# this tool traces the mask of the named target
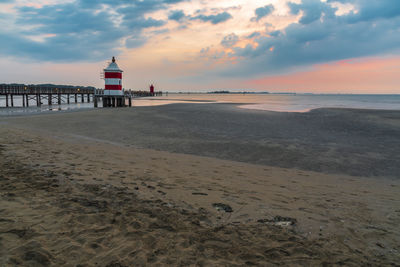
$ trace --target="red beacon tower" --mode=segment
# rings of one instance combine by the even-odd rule
[[[150,93],[153,97],[154,95],[154,86],[152,83],[150,86]]]
[[[124,93],[122,87],[122,70],[118,66],[116,62],[115,57],[112,57],[112,61],[104,71],[105,87],[103,99],[103,106],[107,107],[114,106],[124,106]]]

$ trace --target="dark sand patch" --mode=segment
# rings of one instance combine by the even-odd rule
[[[80,112],[1,119],[19,127],[43,130],[56,134],[68,134],[107,141],[111,143],[181,153],[191,154],[265,165],[314,171],[328,173],[348,174],[358,176],[389,176],[398,179],[400,171],[400,137],[400,111],[335,109],[320,109],[305,113],[273,112],[241,109],[232,104],[173,104],[168,106],[142,107],[128,109],[110,110],[102,109]]]

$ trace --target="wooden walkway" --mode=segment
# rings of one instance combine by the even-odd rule
[[[93,87],[77,86],[55,85],[50,84],[38,85],[12,84],[0,84],[0,97],[5,98],[5,105],[2,107],[29,107],[30,103],[34,102],[37,107],[47,104],[48,105],[59,104],[83,103],[88,102],[86,103],[94,102],[94,107],[98,107],[98,101],[103,100],[104,107],[121,106],[125,106],[125,101],[127,99],[130,107],[132,104],[132,98],[135,97],[162,96],[162,91],[151,93],[148,91],[141,91],[125,90],[124,95],[120,97],[114,97],[104,96],[104,90]],[[22,104],[16,105],[17,100],[21,100]]]
[[[66,86],[48,85],[35,85],[13,84],[0,84],[0,95],[5,96],[5,107],[15,107],[15,99],[18,98],[22,100],[22,107],[29,107],[29,101],[32,100],[35,102],[38,107],[46,103],[49,105],[67,103],[67,104],[74,103],[78,103],[78,95],[81,102],[84,103],[86,97],[86,102],[90,102],[94,95],[97,90],[93,87]]]

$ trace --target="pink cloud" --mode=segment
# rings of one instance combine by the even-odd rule
[[[316,65],[310,70],[288,74],[268,77],[247,81],[248,85],[259,90],[284,91],[322,93],[400,93],[400,57],[395,57],[391,58],[375,58],[352,60],[344,60],[329,64]]]

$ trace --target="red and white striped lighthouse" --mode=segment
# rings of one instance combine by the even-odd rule
[[[124,72],[120,69],[115,61],[115,57],[112,57],[112,61],[106,69],[104,69],[104,73],[105,85],[104,95],[115,96],[121,96],[123,95],[122,84],[122,72]]]

